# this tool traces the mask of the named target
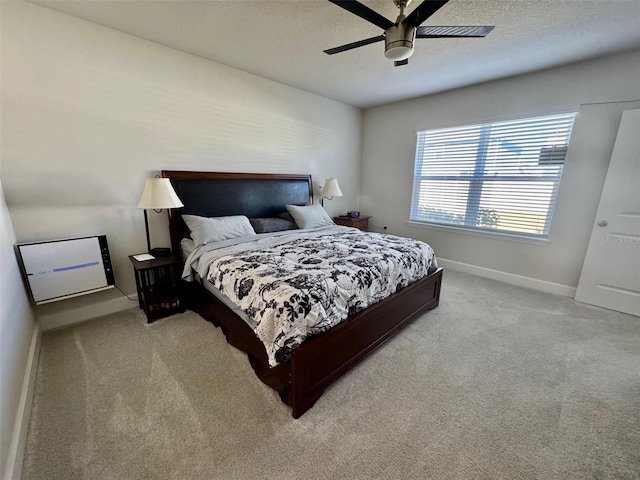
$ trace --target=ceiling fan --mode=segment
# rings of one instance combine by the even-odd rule
[[[355,0],[328,0],[332,3],[370,22],[384,30],[384,34],[323,51],[330,55],[385,40],[385,56],[394,61],[395,66],[406,65],[414,50],[414,42],[416,38],[450,38],[473,37],[484,37],[493,30],[495,26],[419,26],[450,0],[425,0],[406,17],[403,10],[410,4],[412,0],[392,0],[400,11],[395,23],[389,20],[368,7]]]

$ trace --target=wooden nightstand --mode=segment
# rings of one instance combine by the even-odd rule
[[[147,317],[147,323],[177,313],[181,313],[185,311],[184,303],[180,291],[180,272],[182,263],[179,258],[173,256],[156,258],[151,260],[137,261],[132,254],[129,258],[133,265],[140,308],[144,310]]]
[[[367,232],[369,225],[369,220],[370,216],[361,216],[356,218],[339,216],[340,217],[333,217],[334,222],[339,225],[357,228],[363,231]]]

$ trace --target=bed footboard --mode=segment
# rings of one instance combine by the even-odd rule
[[[305,343],[293,351],[291,360],[292,368],[292,401],[293,417],[298,418],[311,407],[322,394],[324,389],[353,367],[425,311],[436,307],[439,303],[442,275],[441,268],[430,276],[409,286],[397,293],[359,313],[325,333]]]
[[[328,331],[309,340],[294,350],[290,360],[270,368],[265,348],[247,324],[198,284],[194,285],[195,290],[190,297],[190,307],[222,330],[230,344],[247,353],[251,365],[260,380],[278,392],[282,401],[292,407],[292,415],[297,419],[312,407],[327,387],[425,311],[436,307],[439,302],[443,269],[439,268],[436,272],[405,288],[384,300],[362,311]]]

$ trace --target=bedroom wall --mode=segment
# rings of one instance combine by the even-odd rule
[[[622,111],[640,107],[640,51],[628,53],[407,101],[369,109],[364,112],[362,177],[360,206],[363,213],[373,216],[372,223],[379,226],[388,225],[390,232],[413,237],[429,242],[439,257],[450,261],[446,265],[570,296],[575,293]],[[574,126],[549,237],[548,244],[518,242],[492,235],[471,235],[408,225],[415,151],[416,131],[513,117],[553,113],[565,110],[579,110]]]
[[[19,477],[23,449],[19,447],[26,437],[28,414],[24,415],[25,408],[29,412],[31,403],[29,390],[31,377],[37,361],[38,344],[40,329],[24,288],[13,248],[15,237],[1,183],[0,184],[0,355],[0,478],[7,480]]]
[[[118,287],[131,296],[135,293],[134,276],[127,256],[147,250],[142,210],[135,209],[145,180],[163,169],[279,173],[311,173],[316,189],[326,177],[337,177],[345,195],[325,204],[331,215],[358,207],[362,114],[361,110],[32,4],[7,2],[2,5],[1,31],[2,65],[2,174],[7,202],[18,242],[102,233],[107,234]],[[93,302],[112,300],[113,293],[60,302],[40,313],[45,329],[51,326],[46,315],[64,316],[68,310],[89,311]],[[153,246],[169,246],[166,211],[159,214],[149,211]]]

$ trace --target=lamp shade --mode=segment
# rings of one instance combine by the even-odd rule
[[[321,192],[321,197],[339,197],[343,196],[343,194],[338,183],[338,180],[334,178],[326,179]]]
[[[137,208],[144,209],[167,209],[184,207],[182,203],[175,192],[168,178],[154,178],[150,179],[146,179],[144,189]]]

